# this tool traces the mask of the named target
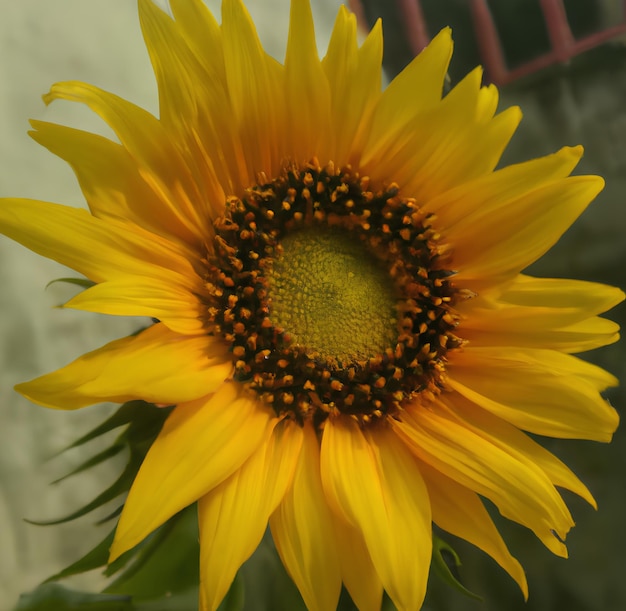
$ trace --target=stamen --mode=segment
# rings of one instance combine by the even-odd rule
[[[351,414],[364,425],[397,412],[404,401],[425,392],[438,394],[444,384],[446,354],[463,343],[453,334],[458,318],[453,308],[458,296],[451,279],[453,273],[441,267],[439,236],[431,227],[432,218],[424,214],[414,200],[402,197],[396,183],[372,192],[369,177],[360,177],[348,168],[335,169],[331,164],[323,168],[314,162],[301,169],[289,168],[276,179],[250,188],[243,198],[229,198],[224,216],[216,220],[214,252],[208,259],[206,285],[211,297],[206,310],[206,329],[231,343],[236,379],[254,390],[281,415],[290,415],[299,422],[310,419],[320,427],[331,411]]]

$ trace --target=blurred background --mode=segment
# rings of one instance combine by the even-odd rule
[[[505,165],[556,151],[563,145],[584,144],[586,154],[575,172],[603,175],[607,187],[555,247],[528,271],[538,276],[568,277],[597,281],[626,288],[626,2],[620,0],[357,0],[351,3],[363,22],[369,24],[382,15],[385,38],[385,66],[390,78],[403,68],[420,48],[444,26],[452,26],[455,48],[450,71],[452,85],[478,64],[485,66],[485,81],[499,85],[501,108],[519,104],[525,116],[501,163]],[[521,560],[529,578],[530,598],[526,605],[515,586],[488,558],[465,543],[446,537],[460,554],[463,562],[460,572],[464,585],[485,598],[483,603],[465,599],[433,579],[427,603],[429,610],[484,611],[520,610],[545,611],[618,611],[626,609],[626,530],[621,525],[626,509],[626,429],[622,424],[610,446],[589,442],[552,440],[540,441],[570,466],[590,488],[599,505],[598,513],[570,494],[564,493],[577,525],[568,536],[569,560],[553,557],[530,533],[501,519],[497,521],[513,554]],[[622,342],[584,355],[587,359],[604,367],[623,380],[621,388],[611,389],[606,395],[620,413],[626,406],[626,345]],[[623,303],[607,316],[626,326],[626,307]]]
[[[456,47],[450,74],[452,85],[477,64],[486,65],[486,80],[501,87],[501,107],[521,105],[525,117],[503,160],[503,165],[552,152],[564,145],[584,144],[586,151],[578,172],[604,175],[608,187],[554,249],[530,270],[536,275],[587,279],[626,287],[626,81],[625,12],[623,0],[350,0],[350,6],[358,14],[364,31],[381,15],[385,34],[385,67],[391,79],[440,28],[451,24]],[[31,405],[12,390],[13,385],[61,366],[86,351],[137,329],[142,322],[54,308],[70,296],[72,288],[59,284],[44,288],[51,279],[72,275],[67,270],[0,237],[0,573],[0,611],[12,608],[20,592],[31,590],[41,581],[78,558],[107,533],[94,528],[91,515],[64,526],[38,527],[22,521],[58,518],[85,504],[117,477],[121,463],[106,464],[91,473],[54,486],[48,484],[79,464],[86,454],[76,450],[55,457],[62,448],[105,418],[108,407],[90,408],[73,413],[57,413]],[[0,196],[21,196],[81,206],[85,205],[70,168],[26,136],[29,118],[51,121],[110,135],[100,121],[81,106],[58,102],[45,109],[40,97],[56,81],[74,79],[95,83],[157,113],[156,88],[141,36],[135,0],[0,0]],[[527,605],[515,585],[488,557],[462,542],[446,536],[461,556],[460,580],[485,601],[475,602],[433,579],[426,604],[429,611],[517,611],[620,611],[626,607],[625,529],[621,527],[626,507],[626,432],[622,426],[611,446],[579,441],[542,441],[586,482],[600,505],[598,514],[574,496],[564,493],[578,526],[568,536],[569,561],[553,557],[528,531],[497,519],[511,550],[526,568],[531,589]],[[288,0],[247,0],[267,50],[282,60],[286,42]],[[267,542],[243,571],[260,594],[282,586],[284,575],[271,580],[265,570],[276,565]],[[312,0],[320,50],[323,54],[340,0]],[[626,376],[626,349],[622,343],[584,355],[624,380]],[[93,574],[74,579],[75,588],[101,588],[102,577]],[[626,403],[624,386],[607,394],[619,411]],[[276,608],[270,596],[264,606],[256,603],[264,597],[249,596],[249,610]],[[626,308],[622,304],[609,316],[626,326]],[[219,15],[219,0],[206,2]]]

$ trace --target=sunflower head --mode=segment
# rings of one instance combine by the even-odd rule
[[[570,175],[582,155],[582,147],[564,148],[553,155],[495,170],[521,116],[516,107],[497,114],[498,90],[484,85],[478,68],[442,96],[453,41],[446,29],[385,89],[381,88],[382,35],[379,23],[359,47],[354,16],[340,8],[324,59],[318,57],[309,0],[292,0],[286,60],[280,64],[264,51],[242,0],[223,0],[221,25],[199,0],[171,0],[172,17],[147,0],[139,0],[139,16],[159,87],[160,118],[85,82],[57,83],[43,99],[82,102],[100,115],[116,132],[117,142],[67,127],[34,121],[34,138],[73,166],[90,211],[39,201],[8,199],[0,203],[0,230],[30,248],[75,269],[94,283],[65,306],[115,315],[151,317],[155,322],[139,334],[112,342],[55,372],[17,386],[26,397],[49,407],[72,409],[103,401],[140,400],[173,407],[134,480],[118,524],[109,560],[114,560],[183,509],[197,501],[200,530],[200,607],[216,610],[242,563],[255,551],[269,522],[279,556],[310,609],[335,609],[343,583],[359,609],[377,610],[385,590],[398,609],[419,610],[424,598],[432,550],[432,524],[473,543],[494,558],[528,594],[524,571],[508,550],[481,499],[489,499],[504,516],[527,527],[555,554],[566,556],[564,538],[574,522],[557,488],[569,489],[594,504],[591,493],[565,465],[526,434],[609,441],[619,418],[600,393],[617,382],[612,375],[572,355],[618,340],[618,326],[597,316],[623,299],[622,291],[595,283],[530,277],[521,272],[546,252],[602,189],[602,178]]]
[[[426,392],[437,393],[441,389],[447,351],[462,345],[453,332],[458,320],[454,307],[458,292],[443,265],[436,233],[415,200],[401,198],[396,183],[372,192],[368,177],[361,177],[348,167],[336,168],[330,163],[322,169],[315,160],[301,168],[287,168],[276,180],[251,187],[242,198],[228,199],[224,213],[215,222],[214,251],[207,256],[207,329],[231,344],[235,379],[255,390],[263,402],[272,406],[278,416],[292,416],[302,424],[308,418],[319,428],[330,413],[350,414],[363,422],[396,414],[403,402]]]

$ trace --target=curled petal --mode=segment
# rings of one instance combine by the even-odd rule
[[[518,584],[526,599],[528,598],[528,586],[524,570],[518,561],[511,555],[495,525],[477,494],[444,475],[426,464],[422,464],[420,468],[428,489],[433,515],[433,521],[441,528],[454,535],[469,541],[490,555],[501,567],[505,569]]]
[[[61,409],[76,409],[90,404],[107,401],[122,402],[138,399],[159,404],[175,404],[203,397],[216,391],[230,375],[233,366],[224,346],[205,335],[192,337],[182,336],[171,331],[162,324],[156,324],[137,335],[114,341],[94,351],[80,357],[62,369],[16,386],[17,390],[29,399],[44,406]]]
[[[434,404],[430,410],[419,406],[405,410],[400,421],[393,421],[393,427],[420,459],[459,484],[491,500],[504,516],[530,528],[553,553],[565,557],[568,551],[562,542],[573,525],[573,520],[564,502],[545,473],[528,458],[500,447],[470,430],[451,415],[445,406]]]

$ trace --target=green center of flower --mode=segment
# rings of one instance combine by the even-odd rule
[[[335,230],[320,231],[305,229],[286,236],[281,242],[282,252],[274,262],[268,281],[270,304],[270,319],[275,327],[285,330],[293,346],[301,347],[310,359],[325,359],[331,367],[345,367],[375,356],[394,344],[398,334],[395,307],[395,290],[388,273],[374,257],[365,249],[364,245],[349,234]]]
[[[437,393],[443,388],[447,352],[462,345],[454,333],[458,319],[453,306],[460,293],[451,282],[452,274],[442,263],[438,235],[416,201],[402,196],[396,184],[372,188],[369,180],[352,172],[350,168],[322,167],[315,161],[303,168],[288,167],[273,181],[262,180],[242,196],[227,199],[224,214],[215,221],[215,241],[207,253],[205,326],[209,334],[221,337],[231,346],[235,380],[249,387],[278,414],[321,426],[331,412],[350,414],[363,424],[397,413],[406,400],[413,400],[422,393]]]

